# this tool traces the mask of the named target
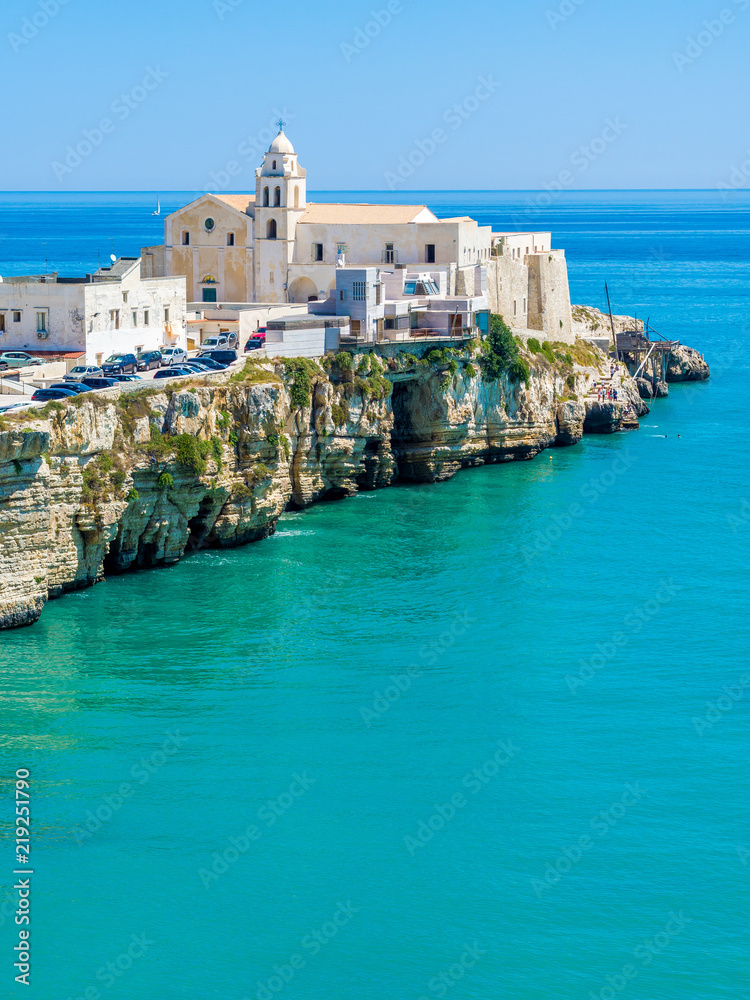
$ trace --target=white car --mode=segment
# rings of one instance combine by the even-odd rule
[[[69,372],[63,376],[63,381],[80,382],[85,378],[90,377],[102,378],[104,374],[102,369],[97,366],[76,366]]]
[[[233,333],[221,333],[223,334],[214,335],[204,340],[201,345],[201,351],[205,352],[218,349],[233,349],[237,342],[237,336]]]
[[[182,348],[178,347],[166,347],[161,349],[162,361],[162,366],[169,366],[177,364],[187,360],[188,356],[186,351]]]

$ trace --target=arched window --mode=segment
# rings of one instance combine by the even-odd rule
[[[281,207],[281,190],[279,186],[276,186],[274,194],[274,207]]]
[[[269,188],[265,186],[263,196],[263,206],[268,208],[269,204]]]
[[[267,228],[267,239],[277,239],[277,224],[275,219],[271,219],[268,223]]]
[[[297,208],[299,207],[299,189],[296,185],[294,191],[294,207]]]
[[[275,170],[277,169],[277,162],[278,161],[274,160],[272,165],[272,169]]]

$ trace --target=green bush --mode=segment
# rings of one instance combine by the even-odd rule
[[[139,491],[135,488],[131,488],[131,489],[127,495],[126,500],[129,502],[133,502],[139,499],[140,497]]]
[[[333,421],[336,426],[342,426],[348,421],[350,413],[348,403],[345,399],[338,403],[334,403],[331,408]]]
[[[455,359],[451,359],[448,366],[448,370],[451,375],[455,375],[458,371],[458,364]]]
[[[335,364],[338,369],[343,372],[350,372],[353,368],[353,357],[351,353],[345,351],[341,351],[335,355]]]
[[[305,358],[284,358],[283,362],[287,380],[293,380],[290,391],[290,397],[292,404],[295,408],[303,408],[311,405],[312,397],[313,378],[320,374],[320,370],[314,362]],[[346,354],[350,362],[352,361],[351,355]],[[338,363],[339,354],[336,358]]]
[[[570,390],[574,390],[576,385],[576,381],[575,376],[572,374],[567,376],[566,383]]]
[[[510,377],[513,381],[522,382],[528,387],[530,380],[530,369],[527,363],[522,358],[518,358],[511,363],[508,372]]]
[[[162,472],[158,478],[157,483],[157,488],[161,491],[168,490],[174,486],[174,480],[171,474],[167,472]]]
[[[229,441],[232,446],[236,447],[239,441],[239,433],[235,430],[231,430],[229,434]]]
[[[508,372],[511,366],[519,358],[519,347],[510,330],[501,316],[493,314],[490,321],[490,331],[488,337],[483,346],[484,353],[481,363],[483,377],[488,381],[495,381]]]
[[[529,350],[533,353],[542,353],[542,348],[541,343],[535,338],[529,338],[527,342],[527,346]]]
[[[475,367],[472,363],[467,363],[464,369],[465,373],[469,378],[473,378],[477,376],[477,371]]]
[[[226,431],[229,427],[231,422],[231,417],[228,411],[222,410],[219,418],[217,422],[218,426],[222,431]]]

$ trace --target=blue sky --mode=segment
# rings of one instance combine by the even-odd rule
[[[534,189],[556,184],[565,189],[616,188],[714,188],[720,181],[747,184],[741,164],[750,176],[750,127],[746,107],[750,67],[745,53],[750,25],[750,0],[481,0],[472,4],[402,0],[268,4],[242,0],[132,0],[126,5],[76,0],[12,0],[2,5],[0,29],[4,73],[14,83],[4,105],[5,154],[0,167],[0,190],[254,190],[254,174],[271,122],[282,113],[313,190]]]

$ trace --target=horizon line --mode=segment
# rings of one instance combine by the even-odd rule
[[[391,195],[413,193],[433,194],[526,193],[543,192],[558,195],[592,193],[635,193],[716,192],[723,190],[717,187],[703,188],[601,188],[583,189],[573,188],[561,191],[550,191],[547,187],[533,188],[479,189],[429,189],[425,188],[407,189],[396,191],[378,188],[360,189],[326,188],[312,189],[321,193],[383,193]],[[35,194],[64,195],[81,194],[175,194],[194,193],[198,191],[215,195],[246,194],[245,190],[212,192],[194,188],[174,189],[97,189],[57,191],[44,189],[24,190],[0,190],[0,195]],[[749,186],[732,189],[736,192],[750,191]]]

